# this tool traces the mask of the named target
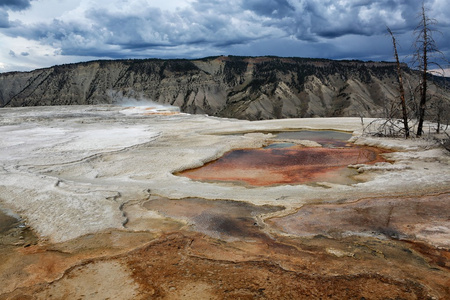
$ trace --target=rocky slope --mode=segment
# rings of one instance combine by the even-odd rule
[[[178,106],[184,112],[254,120],[261,119],[300,117],[358,116],[377,117],[385,115],[384,109],[387,101],[393,101],[398,94],[395,64],[380,62],[338,61],[314,59],[267,57],[221,57],[205,58],[198,60],[128,60],[98,61],[58,66],[26,72],[16,72],[0,74],[0,103],[1,107],[20,106],[119,103],[125,98],[149,99],[159,103]],[[416,86],[417,78],[413,71],[404,66],[407,88]],[[446,99],[450,97],[435,87],[437,94],[443,94]]]

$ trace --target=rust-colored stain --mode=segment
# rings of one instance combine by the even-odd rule
[[[261,225],[255,216],[281,210],[283,207],[275,206],[258,206],[243,202],[217,200],[213,201],[197,198],[188,198],[177,200],[172,200],[161,197],[157,197],[144,203],[142,206],[150,210],[157,211],[167,217],[174,218],[180,218],[187,221],[195,231],[200,232],[225,240],[242,239],[269,239],[266,235],[261,232]]]
[[[149,112],[142,114],[145,115],[163,115],[168,116],[181,114],[179,112],[169,111],[155,111],[153,112]]]
[[[450,208],[449,204],[450,192],[436,195],[405,197],[369,198],[350,203],[338,204],[306,205],[295,213],[287,216],[273,218],[265,222],[271,226],[290,235],[303,236],[312,236],[320,234],[336,238],[340,238],[350,233],[356,234],[379,236],[394,239],[432,245],[446,249],[450,238],[450,234],[446,229],[450,223]],[[441,261],[436,261],[440,266],[450,269],[450,260],[445,261],[445,257],[450,258],[450,249],[440,252]],[[436,251],[432,251],[432,256],[437,257]],[[420,252],[421,247],[417,246]]]
[[[245,149],[228,152],[221,158],[202,167],[181,172],[180,175],[196,180],[211,181],[242,182],[254,186],[266,186],[280,184],[297,184],[327,181],[333,182],[334,177],[342,176],[341,171],[345,173],[349,164],[370,164],[384,160],[380,155],[383,151],[377,148],[365,147],[331,148],[307,148],[295,146],[294,147],[282,148]]]

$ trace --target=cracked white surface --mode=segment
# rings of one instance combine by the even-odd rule
[[[219,157],[231,149],[259,147],[272,135],[262,133],[234,135],[230,133],[266,132],[290,129],[333,129],[345,131],[361,131],[360,118],[294,119],[273,120],[252,122],[195,115],[177,114],[168,116],[139,114],[139,109],[134,109],[132,114],[123,112],[126,108],[111,106],[61,106],[0,109],[0,203],[21,215],[43,237],[58,242],[111,228],[122,228],[126,218],[121,210],[123,203],[131,200],[144,201],[148,195],[147,190],[154,194],[174,199],[192,197],[246,201],[259,205],[268,204],[285,205],[290,212],[306,203],[319,202],[348,201],[369,194],[373,196],[448,191],[450,183],[449,155],[429,142],[421,140],[354,138],[359,144],[367,144],[403,150],[386,155],[393,163],[370,167],[360,166],[370,181],[349,186],[325,183],[317,186],[301,185],[286,185],[266,187],[249,187],[198,182],[171,174],[176,171],[196,167]]]

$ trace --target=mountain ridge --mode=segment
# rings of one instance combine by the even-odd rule
[[[328,117],[351,116],[380,117],[385,115],[387,104],[393,103],[398,95],[396,65],[391,62],[367,62],[355,60],[341,60],[267,56],[257,57],[233,56],[217,56],[198,59],[151,59],[101,60],[61,65],[25,72],[10,72],[0,74],[0,107],[17,106],[97,104],[120,103],[122,97],[151,100],[158,103],[179,106],[183,112],[253,120],[301,117]],[[407,84],[408,99],[414,99],[414,89],[419,79],[418,73],[403,64],[402,69]],[[433,87],[433,92],[449,100],[449,96],[444,90],[440,82]],[[447,84],[449,80],[439,79]]]

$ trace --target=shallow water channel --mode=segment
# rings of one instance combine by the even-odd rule
[[[204,233],[213,237],[228,240],[251,239],[265,239],[269,238],[261,231],[261,226],[256,216],[275,212],[283,209],[283,207],[277,206],[256,206],[248,203],[223,200],[217,200],[213,201],[199,198],[188,198],[177,200],[173,200],[157,197],[144,203],[144,207],[150,210],[157,211],[167,217],[186,220],[192,225],[195,231]]]
[[[199,168],[184,171],[178,174],[196,180],[211,182],[226,182],[251,186],[265,186],[285,184],[312,184],[322,182],[342,184],[353,184],[361,181],[356,178],[358,174],[356,170],[348,167],[348,165],[359,164],[371,164],[385,160],[379,155],[385,152],[380,149],[369,147],[357,146],[347,141],[352,134],[335,131],[287,131],[277,133],[268,146],[257,149],[239,149],[228,152],[222,157]],[[304,147],[298,142],[306,140],[318,143],[321,147]]]
[[[344,132],[329,130],[303,130],[301,131],[287,131],[275,133],[275,140],[307,140],[316,142],[324,147],[329,148],[344,147],[348,145],[348,141],[352,136],[352,134]],[[276,145],[279,143],[275,143],[268,146]],[[295,143],[290,143],[291,145],[295,145]]]
[[[0,206],[0,257],[3,249],[1,249],[2,246],[10,245],[14,245],[19,246],[27,244],[34,242],[35,238],[34,233],[28,228],[23,220],[19,216],[15,214],[11,211]]]
[[[8,231],[14,228],[19,226],[20,222],[18,218],[12,216],[1,210],[0,211],[0,234],[6,233]]]

